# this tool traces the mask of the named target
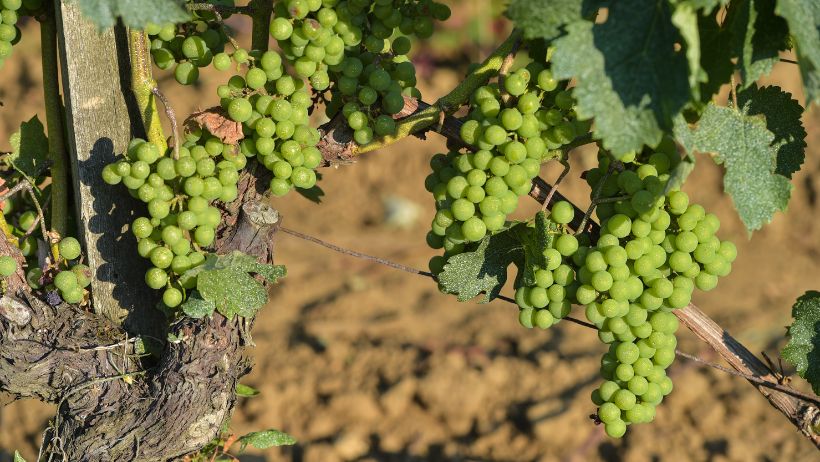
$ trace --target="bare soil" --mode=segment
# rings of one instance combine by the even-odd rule
[[[499,300],[488,304],[461,303],[439,293],[432,280],[338,253],[281,233],[276,241],[278,262],[288,266],[289,276],[274,289],[272,300],[255,325],[256,366],[243,382],[260,390],[260,396],[241,400],[231,427],[238,434],[268,428],[282,429],[299,439],[296,447],[253,453],[244,460],[326,462],[355,461],[820,461],[816,450],[744,380],[679,359],[671,368],[676,389],[658,410],[654,424],[633,426],[621,441],[610,440],[588,417],[595,409],[588,396],[598,383],[598,360],[605,349],[592,331],[565,321],[546,332],[520,328],[514,306]],[[820,160],[820,117],[815,109],[805,116],[809,134],[806,166],[792,180],[795,186],[788,214],[778,214],[771,225],[749,238],[722,190],[721,170],[703,155],[685,191],[722,219],[720,236],[736,242],[740,253],[733,270],[712,293],[696,295],[696,303],[750,349],[777,358],[795,297],[820,285],[820,229],[817,225]],[[295,194],[273,202],[283,215],[285,226],[349,248],[424,269],[433,252],[424,240],[434,207],[423,186],[430,156],[444,149],[442,139],[432,134],[428,143],[413,139],[364,157],[357,164],[323,171],[324,198],[319,206]],[[0,150],[8,149],[7,138],[20,122],[43,112],[35,25],[0,72]],[[9,460],[15,449],[33,461],[52,408],[35,402],[17,402],[0,409],[0,461]],[[223,77],[206,74],[201,87],[168,91],[178,115],[200,108],[204,98],[215,99],[214,87]],[[434,73],[420,85],[428,99],[434,99],[460,80],[456,73],[445,69]],[[779,64],[772,80],[802,98],[796,66]],[[680,331],[680,349],[711,360],[720,360],[689,332]],[[589,189],[578,179],[563,183],[560,191],[584,205]],[[573,167],[577,173],[592,166],[596,153],[586,148],[575,156]],[[522,216],[535,210],[535,203],[522,202]],[[556,169],[544,168],[547,180],[557,177]],[[799,389],[810,390],[800,378],[793,379]]]

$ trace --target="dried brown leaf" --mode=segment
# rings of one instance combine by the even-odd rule
[[[191,131],[197,128],[203,128],[207,130],[214,136],[220,139],[223,143],[235,145],[244,138],[242,128],[242,124],[234,121],[229,118],[225,110],[217,106],[193,113],[185,122],[185,127],[186,131]]]

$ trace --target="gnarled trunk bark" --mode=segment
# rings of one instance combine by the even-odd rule
[[[185,318],[169,327],[174,342],[166,342],[158,357],[140,357],[138,339],[128,339],[124,331],[104,317],[69,305],[50,307],[31,292],[24,281],[21,270],[9,280],[7,292],[0,303],[0,389],[17,399],[32,398],[58,404],[58,414],[47,436],[46,452],[60,460],[85,461],[137,460],[142,461],[170,460],[200,449],[218,435],[223,424],[230,416],[236,400],[235,388],[238,380],[250,370],[246,329],[254,320],[227,319],[219,314],[200,320]],[[241,196],[236,202],[227,206],[216,246],[217,254],[238,250],[257,257],[262,263],[272,263],[273,237],[279,222],[278,214],[266,204],[256,187],[257,179],[247,172],[240,182]],[[22,262],[22,257],[0,231],[0,253],[14,255]]]

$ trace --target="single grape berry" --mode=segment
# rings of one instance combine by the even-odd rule
[[[0,277],[8,277],[15,273],[18,267],[17,262],[15,259],[9,256],[0,256]]]
[[[73,260],[79,257],[81,253],[81,247],[79,242],[76,238],[68,237],[61,240],[58,245],[58,251],[62,257],[68,260]]]

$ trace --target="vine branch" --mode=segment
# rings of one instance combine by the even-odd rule
[[[264,52],[268,50],[270,38],[270,23],[273,10],[273,2],[269,0],[251,0],[248,6],[251,10],[252,24],[252,49]]]
[[[52,7],[48,14],[43,15],[41,22],[42,69],[48,140],[52,182],[51,229],[60,236],[65,236],[68,230],[69,200],[69,178],[68,173],[70,163],[64,137],[63,109],[60,94],[57,49],[57,32],[56,17]],[[43,233],[44,239],[48,239],[47,234]]]
[[[157,86],[157,82],[153,79],[151,59],[147,35],[143,31],[131,30],[129,34],[129,50],[131,61],[131,86],[142,118],[147,140],[157,146],[160,153],[165,153],[168,147],[162,127],[156,103],[154,90]]]

